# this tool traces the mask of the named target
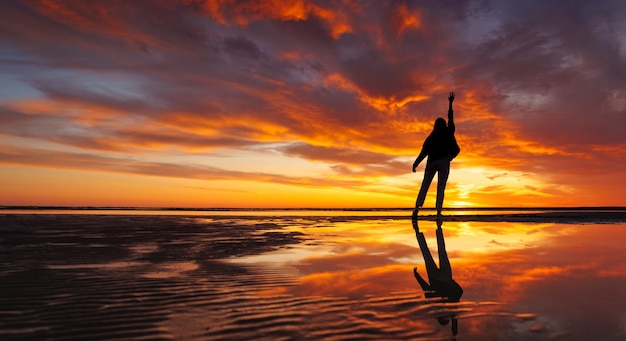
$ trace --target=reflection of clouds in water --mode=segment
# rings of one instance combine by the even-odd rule
[[[405,265],[388,265],[386,266],[374,267],[361,269],[343,270],[339,270],[313,273],[300,277],[299,281],[300,285],[290,289],[294,294],[303,295],[322,295],[335,296],[364,297],[370,295],[385,295],[393,291],[413,290],[418,288],[413,284],[410,269]]]
[[[504,305],[472,307],[460,314],[461,335],[469,330],[488,339],[505,339],[507,330],[527,339],[546,337],[556,338],[568,335],[576,340],[594,339],[599,336],[616,339],[624,335],[625,318],[622,312],[626,302],[619,294],[626,283],[624,272],[619,272],[626,264],[622,243],[626,234],[625,226],[611,225],[578,225],[513,223],[447,222],[444,226],[447,246],[450,252],[454,276],[465,290],[464,303],[495,301]],[[398,264],[398,258],[411,264],[421,264],[419,249],[415,247],[400,248],[398,244],[373,242],[371,238],[353,238],[348,241],[371,253],[348,253],[355,245],[334,248],[336,254],[309,258],[299,267],[306,275],[300,277],[300,285],[292,288],[291,293],[298,295],[336,295],[352,297],[367,295],[383,295],[391,291],[411,287],[418,295],[419,289],[403,264]],[[434,222],[425,222],[419,226],[429,239],[434,239]],[[405,231],[391,229],[389,233],[401,233],[407,239]],[[485,325],[493,325],[494,329],[485,329]],[[387,236],[387,240],[395,240],[394,236]],[[360,230],[365,235],[369,230]]]
[[[141,277],[148,278],[162,278],[160,279],[168,278],[172,278],[180,276],[187,272],[190,272],[199,268],[198,264],[194,262],[169,262],[164,264],[160,264],[147,271],[141,275]]]
[[[462,253],[463,257],[454,267],[455,275],[466,290],[467,299],[480,300],[487,297],[505,303],[514,311],[530,310],[540,315],[532,324],[519,325],[516,334],[530,336],[537,333],[550,337],[568,335],[575,340],[606,339],[624,339],[623,308],[626,304],[626,298],[621,294],[626,286],[626,272],[614,271],[626,266],[626,256],[623,251],[623,242],[626,232],[624,224],[609,225],[554,225],[532,230],[543,238],[532,247],[504,250],[492,253]]]
[[[152,330],[159,336],[203,335],[205,339],[249,339],[259,334],[296,339],[372,338],[385,339],[444,339],[451,328],[439,326],[434,317],[452,313],[459,316],[459,340],[539,340],[559,338],[570,340],[623,340],[626,335],[626,298],[622,293],[626,283],[626,254],[622,245],[626,235],[626,224],[552,224],[481,222],[445,222],[443,226],[454,278],[465,290],[461,302],[449,305],[425,297],[412,275],[413,266],[424,269],[422,256],[409,221],[340,220],[316,218],[193,219],[181,217],[107,217],[50,215],[40,216],[4,216],[3,225],[8,232],[3,236],[10,268],[4,269],[1,283],[7,307],[27,307],[18,315],[5,317],[9,326],[24,326],[24,321],[32,321],[34,327],[53,325],[61,334],[50,334],[52,338],[62,338],[63,330],[77,330],[98,319],[108,329],[111,323],[129,322],[117,326],[130,332]],[[429,220],[419,224],[435,256],[435,223]],[[88,339],[102,337],[96,329],[76,336]],[[53,324],[69,312],[78,312],[74,319],[62,319],[63,324]],[[103,302],[99,310],[89,302]]]
[[[584,225],[540,223],[470,222],[451,222],[443,225],[454,277],[464,289],[464,295],[458,306],[445,308],[455,310],[459,316],[459,337],[492,340],[509,340],[511,335],[524,340],[567,337],[576,340],[623,338],[626,323],[623,311],[626,301],[620,294],[626,286],[625,272],[626,260],[622,246],[626,231],[625,224],[601,225],[594,224]],[[303,242],[273,251],[231,261],[262,262],[275,268],[288,267],[296,278],[297,285],[284,286],[263,293],[267,295],[288,295],[296,297],[347,297],[353,305],[364,309],[363,314],[381,314],[379,307],[365,306],[361,302],[372,298],[398,300],[398,293],[412,293],[405,303],[391,304],[384,309],[395,309],[396,319],[411,321],[411,317],[404,317],[405,309],[411,312],[413,320],[432,333],[444,331],[431,318],[440,307],[425,309],[431,303],[425,299],[411,272],[414,265],[423,271],[423,261],[412,230],[403,222],[342,221],[321,226],[314,223],[303,229],[293,225],[286,229],[304,232]],[[435,256],[435,221],[420,222],[420,229],[425,235]]]

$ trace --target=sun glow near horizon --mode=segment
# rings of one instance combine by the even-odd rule
[[[311,179],[302,178],[296,182],[264,181],[258,178],[246,179],[245,176],[212,180],[203,177],[149,176],[119,172],[112,173],[93,170],[37,168],[18,166],[2,167],[2,173],[14,180],[3,188],[6,205],[128,206],[151,207],[211,207],[274,208],[278,207],[293,208],[307,207],[318,208],[351,208],[412,207],[423,175],[420,171],[394,177],[328,178],[321,176]],[[447,186],[445,207],[543,207],[555,202],[551,195],[539,191],[543,184],[525,179],[526,175],[476,168],[454,168]],[[436,180],[432,184],[424,207],[434,207]]]

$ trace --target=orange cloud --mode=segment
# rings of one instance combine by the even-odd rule
[[[274,19],[286,21],[302,21],[311,19],[312,17],[321,19],[328,24],[331,36],[337,40],[341,35],[352,31],[347,15],[343,12],[320,6],[310,1],[302,0],[278,1],[252,1],[244,3],[238,3],[234,1],[214,0],[208,0],[204,2],[204,8],[208,16],[220,23],[227,26],[232,19],[237,25],[247,26],[251,21],[263,19]]]
[[[394,25],[395,32],[397,36],[402,35],[404,31],[411,29],[418,29],[422,27],[421,14],[415,11],[411,12],[408,8],[406,3],[402,3],[396,7],[394,13],[394,19],[392,19],[392,25]]]

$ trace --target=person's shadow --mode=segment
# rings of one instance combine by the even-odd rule
[[[445,302],[459,302],[464,290],[452,277],[452,269],[446,252],[441,220],[437,220],[437,228],[436,232],[438,248],[438,254],[440,266],[437,266],[429,250],[423,233],[419,231],[416,219],[413,223],[413,227],[416,233],[416,237],[423,256],[428,277],[428,283],[418,274],[417,267],[414,268],[414,275],[424,292],[426,298],[432,298],[436,297],[440,298]],[[447,316],[441,316],[437,318],[438,322],[442,325],[447,325],[451,322],[452,335],[456,336],[458,332],[458,324],[456,315],[452,314]]]

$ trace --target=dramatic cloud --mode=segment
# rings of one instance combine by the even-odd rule
[[[0,143],[14,151],[35,147],[64,154],[68,148],[80,148],[79,154],[108,158],[141,156],[150,163],[164,164],[163,156],[175,151],[189,156],[182,168],[202,164],[202,157],[242,153],[268,164],[290,163],[290,167],[258,181],[282,183],[279,179],[300,171],[303,178],[337,181],[343,186],[395,196],[398,207],[413,201],[397,194],[420,180],[406,172],[437,117],[445,117],[447,91],[456,90],[457,137],[462,150],[452,176],[450,182],[474,183],[482,192],[466,204],[493,205],[524,192],[503,182],[512,176],[493,177],[501,182],[491,189],[481,181],[496,174],[527,174],[536,181],[528,184],[545,205],[577,204],[559,197],[565,188],[576,193],[593,191],[585,205],[625,204],[613,181],[624,176],[626,144],[626,6],[619,0],[552,2],[435,1],[204,1],[100,2],[42,1],[6,1],[0,14]],[[20,158],[24,167],[67,168],[65,164],[40,163]],[[234,157],[213,167],[230,169],[242,162]],[[151,175],[155,173],[139,167],[132,172]]]

